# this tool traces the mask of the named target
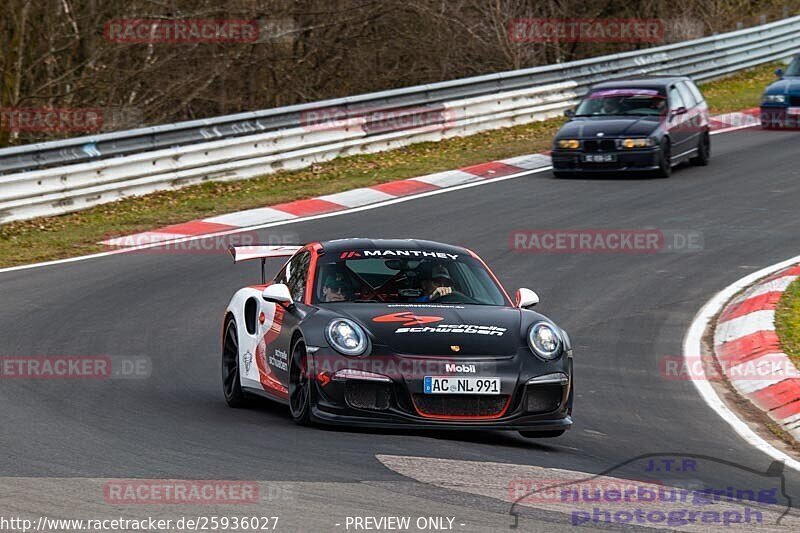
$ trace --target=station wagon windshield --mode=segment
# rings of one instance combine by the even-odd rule
[[[629,115],[640,116],[659,116],[665,113],[667,108],[666,96],[655,89],[604,89],[591,92],[581,103],[576,111],[576,116],[625,116]]]

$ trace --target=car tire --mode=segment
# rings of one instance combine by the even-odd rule
[[[661,141],[660,149],[661,147],[661,157],[659,163],[659,169],[655,173],[658,178],[669,178],[672,172],[671,155],[671,142],[666,138]]]
[[[223,395],[228,406],[234,408],[238,408],[247,407],[250,403],[250,397],[242,390],[239,367],[239,353],[238,338],[235,319],[230,316],[226,321],[223,335],[222,352],[222,381]]]
[[[711,147],[710,144],[710,134],[706,131],[701,136],[701,138],[698,144],[698,155],[690,159],[690,164],[697,166],[706,166],[709,164]]]
[[[308,369],[307,354],[303,338],[298,338],[293,344],[290,358],[289,385],[288,389],[290,413],[294,422],[299,425],[306,426],[312,424],[311,413],[311,400],[312,384],[308,374]]]
[[[537,431],[519,431],[520,435],[526,438],[553,438],[558,437],[564,434],[566,430],[562,429],[563,430]]]

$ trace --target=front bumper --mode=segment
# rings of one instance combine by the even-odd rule
[[[322,350],[314,355],[312,403],[312,417],[320,423],[380,428],[402,427],[412,429],[466,429],[539,430],[543,431],[567,429],[572,425],[572,357],[565,355],[553,362],[542,361],[522,347],[515,356],[470,358],[406,356],[386,353],[372,355],[362,359],[349,358]],[[424,379],[426,375],[455,377],[500,378],[500,395],[452,395],[424,393]],[[344,368],[369,372],[387,377],[388,381],[373,381],[355,378],[344,380],[330,379],[335,373]],[[474,365],[474,372],[466,373],[446,371],[447,364]],[[530,381],[547,375],[543,381]]]
[[[551,156],[554,171],[596,173],[630,171],[635,172],[657,170],[661,161],[661,151],[659,146],[637,149],[597,152],[588,152],[581,150],[553,150]],[[582,160],[583,154],[597,154],[600,153],[611,153],[616,155],[617,161],[608,163],[589,163]]]

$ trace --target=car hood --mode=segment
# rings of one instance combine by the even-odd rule
[[[765,90],[764,94],[789,94],[800,95],[800,77],[787,77],[770,84]]]
[[[342,303],[327,306],[329,310],[358,322],[370,331],[373,344],[383,346],[397,354],[420,355],[458,355],[458,357],[507,356],[515,354],[520,344],[520,332],[521,314],[517,308],[473,305],[438,305],[434,304],[398,305],[360,303]]]
[[[603,137],[636,136],[647,136],[657,129],[661,121],[661,117],[653,116],[646,117],[577,117],[564,124],[555,139],[572,138],[585,139],[598,137],[598,133],[603,133]]]

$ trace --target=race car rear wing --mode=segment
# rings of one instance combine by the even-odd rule
[[[290,257],[302,248],[302,245],[276,245],[254,244],[256,245],[236,246],[230,246],[229,251],[235,263],[256,259],[261,259],[261,282],[266,283],[265,263],[267,258],[286,257]]]

